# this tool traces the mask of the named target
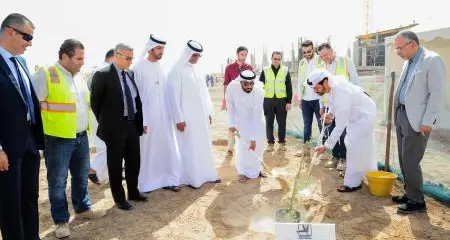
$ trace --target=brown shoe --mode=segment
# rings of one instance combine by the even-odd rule
[[[75,219],[88,219],[92,220],[94,219],[98,219],[106,215],[106,212],[102,210],[97,210],[95,211],[91,209],[86,211],[85,211],[81,213],[76,214]]]

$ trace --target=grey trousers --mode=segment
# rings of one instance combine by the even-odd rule
[[[397,138],[399,162],[401,170],[404,180],[406,195],[410,203],[416,203],[420,204],[424,203],[422,170],[420,164],[424,154],[429,137],[429,133],[424,136],[414,130],[411,126],[407,117],[406,111],[404,108],[398,107],[395,111],[395,120]]]

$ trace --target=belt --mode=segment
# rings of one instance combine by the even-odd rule
[[[120,119],[120,120],[127,121],[133,121],[134,119],[130,117],[126,116],[122,116]]]
[[[82,136],[87,133],[85,132],[87,131],[81,131],[83,132],[76,133],[76,136],[77,138]]]
[[[399,104],[398,106],[398,110],[399,109],[405,110],[406,108],[404,104]]]

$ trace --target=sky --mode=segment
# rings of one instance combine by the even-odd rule
[[[177,1],[133,0],[122,1],[118,0],[23,0],[9,2],[0,8],[0,18],[4,19],[9,13],[16,12],[22,13],[32,20],[36,26],[33,44],[24,54],[31,69],[35,64],[50,65],[57,61],[59,47],[66,38],[74,38],[80,40],[85,46],[85,65],[82,70],[88,71],[103,61],[106,51],[121,42],[131,45],[135,50],[136,61],[139,57],[151,33],[156,34],[167,41],[165,52],[162,62],[164,68],[167,72],[178,58],[189,39],[198,40],[204,46],[204,54],[198,65],[205,72],[220,72],[228,57],[235,58],[235,49],[241,45],[247,46],[252,53],[255,49],[257,64],[262,63],[262,49],[265,44],[269,55],[273,50],[284,50],[286,58],[290,60],[292,45],[300,37],[307,38],[320,43],[331,37],[331,43],[338,55],[345,55],[348,47],[352,48],[355,37],[363,33],[363,0],[318,0],[314,1],[292,0],[181,0]],[[418,29],[430,29],[450,26],[450,15],[447,8],[442,7],[446,0],[372,0],[372,31],[408,25],[414,21],[420,24]]]

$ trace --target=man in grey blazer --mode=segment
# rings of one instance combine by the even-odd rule
[[[446,71],[443,59],[436,53],[426,49],[419,44],[418,36],[413,31],[405,31],[400,33],[396,36],[395,43],[395,48],[399,56],[405,61],[395,97],[394,112],[397,137],[399,160],[402,173],[404,177],[404,186],[406,194],[402,196],[397,196],[392,198],[393,201],[402,205],[398,207],[398,212],[403,214],[426,211],[423,192],[423,181],[420,163],[423,157],[431,130],[438,128],[439,118],[444,105],[445,97]]]

